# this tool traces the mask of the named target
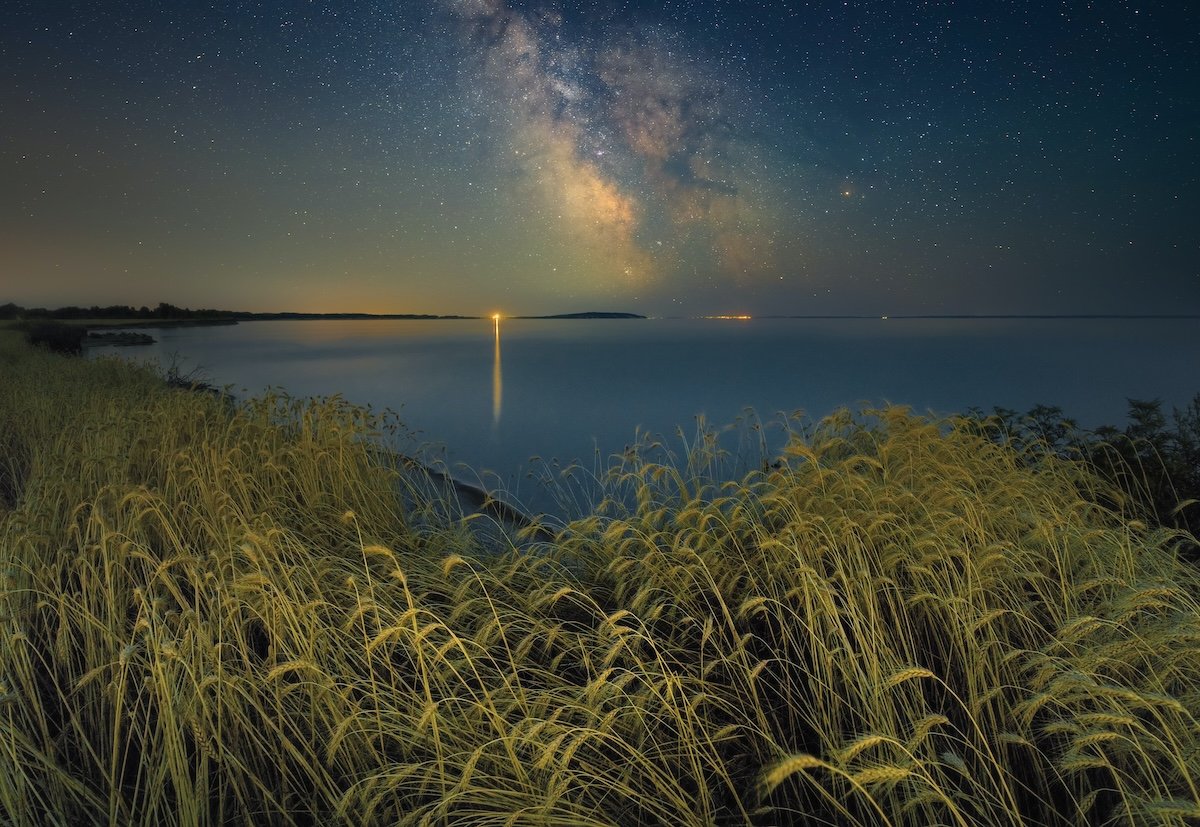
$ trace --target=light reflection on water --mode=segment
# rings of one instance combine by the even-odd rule
[[[492,417],[493,433],[499,426],[502,411],[503,393],[503,382],[501,362],[500,319],[497,315],[494,319],[495,335],[492,382]]]
[[[1057,405],[1085,426],[1123,423],[1128,398],[1163,398],[1167,408],[1184,405],[1200,388],[1200,324],[1192,320],[893,320],[504,320],[503,371],[499,320],[355,320],[247,322],[234,326],[152,330],[158,342],[150,347],[95,350],[168,363],[176,353],[184,371],[199,365],[212,382],[248,394],[279,386],[298,396],[341,394],[352,402],[397,410],[417,442],[444,444],[446,460],[493,472],[502,486],[518,490],[530,456],[578,459],[586,466],[624,449],[638,431],[673,436],[677,425],[690,439],[699,414],[715,425],[731,424],[750,406],[765,419],[799,409],[819,417],[840,406],[890,402],[943,413],[998,406],[1024,411],[1039,403]]]

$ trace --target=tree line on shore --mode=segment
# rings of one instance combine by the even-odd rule
[[[88,307],[68,306],[53,309],[41,308],[26,308],[10,302],[0,306],[0,320],[39,320],[118,319],[215,319],[236,318],[239,314],[235,312],[206,308],[197,309],[183,308],[161,301],[153,308],[144,305],[137,308],[127,305],[92,306]]]
[[[441,315],[418,313],[375,313],[345,312],[329,313],[236,311],[207,308],[192,309],[161,302],[153,308],[146,306],[135,308],[129,305],[89,306],[67,306],[53,309],[41,308],[26,308],[10,302],[0,306],[0,320],[33,322],[42,321],[114,320],[136,322],[190,322],[203,323],[260,320],[331,319],[387,318],[392,319],[468,319],[478,317],[457,315]],[[626,317],[634,314],[598,313],[586,313],[547,318],[592,317]]]

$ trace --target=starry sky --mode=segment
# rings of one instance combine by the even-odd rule
[[[449,0],[198,2],[8,0],[0,40],[0,299],[28,306],[155,304],[270,311],[473,314],[620,310],[647,314],[1200,313],[1200,47],[1194,17],[1181,2],[734,2],[730,0]]]

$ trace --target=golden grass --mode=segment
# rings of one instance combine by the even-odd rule
[[[834,416],[791,438],[784,462],[727,484],[706,481],[716,442],[699,439],[680,463],[654,464],[631,452],[603,482],[608,501],[546,542],[483,546],[448,494],[379,449],[389,423],[337,399],[302,402],[274,396],[234,405],[210,395],[171,390],[146,371],[115,361],[84,362],[31,351],[0,330],[0,820],[14,825],[137,824],[810,824],[983,825],[1192,824],[1200,811],[1200,577],[1174,554],[1179,536],[1093,504],[1120,501],[1083,468],[1044,457],[1033,464],[955,422],[932,422],[898,409]]]

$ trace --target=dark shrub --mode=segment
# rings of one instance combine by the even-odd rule
[[[36,322],[25,327],[25,338],[32,345],[44,347],[56,352],[67,354],[78,355],[82,353],[82,343],[87,331],[81,326],[62,324],[51,322]]]

